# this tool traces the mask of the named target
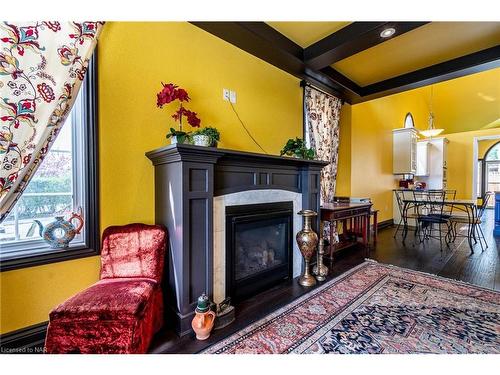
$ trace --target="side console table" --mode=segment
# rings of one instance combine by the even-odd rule
[[[331,260],[335,252],[342,250],[360,243],[368,249],[369,230],[372,202],[366,202],[364,203],[334,203],[324,204],[321,208],[321,222],[326,221],[330,223],[330,228],[335,228],[335,230],[330,230],[330,247],[328,256]],[[342,224],[342,231],[339,233],[339,224]],[[338,242],[336,241],[335,234],[338,234]]]

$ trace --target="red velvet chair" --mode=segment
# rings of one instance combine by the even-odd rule
[[[51,312],[45,345],[48,353],[145,353],[153,336],[163,325],[163,301],[161,287],[161,282],[166,245],[166,234],[162,227],[142,224],[130,224],[130,225],[109,227],[104,231],[102,244],[100,281],[65,301]]]

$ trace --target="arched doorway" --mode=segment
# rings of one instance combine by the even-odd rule
[[[481,167],[482,175],[482,184],[481,192],[483,196],[485,191],[500,191],[500,140],[498,142],[492,145],[486,152],[482,161],[482,169]],[[493,207],[494,203],[491,199],[488,204],[488,207]]]

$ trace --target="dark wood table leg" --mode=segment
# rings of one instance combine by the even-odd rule
[[[335,233],[334,224],[335,222],[332,220],[329,221],[330,225],[330,251],[329,256],[331,261],[333,259],[333,255],[334,243],[335,236],[334,231]]]
[[[367,222],[367,243],[370,244],[371,236],[370,223],[371,225],[371,213],[368,213]]]
[[[368,237],[367,222],[369,222],[369,214],[367,215],[361,216],[360,218],[362,222],[362,233],[363,243],[366,247],[368,243],[367,241]]]
[[[371,218],[370,211],[368,211],[366,215],[361,217],[363,224],[364,222],[363,229],[363,237],[366,255],[368,258],[370,251],[370,222]]]
[[[374,211],[374,222],[373,226],[374,230],[374,234],[373,239],[374,237],[374,243],[378,242],[377,241],[378,233],[378,211]]]

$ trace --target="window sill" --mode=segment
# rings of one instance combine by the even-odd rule
[[[62,250],[47,249],[47,252],[41,252],[24,256],[20,256],[9,259],[4,259],[3,256],[0,260],[0,272],[9,271],[24,268],[36,266],[58,262],[72,260],[87,257],[99,255],[98,249],[90,248],[84,245],[77,246]]]

